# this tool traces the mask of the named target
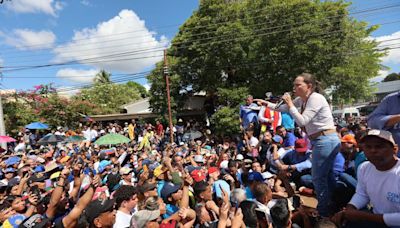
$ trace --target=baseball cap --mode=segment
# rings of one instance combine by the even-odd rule
[[[355,138],[354,135],[350,134],[346,134],[348,135],[344,135],[341,140],[342,143],[350,143],[356,146],[357,146],[357,143]]]
[[[378,137],[387,141],[391,143],[393,144],[391,145],[396,145],[396,144],[392,135],[390,132],[384,130],[372,129],[370,130],[369,130],[367,135],[362,138],[361,138],[360,142],[362,143],[365,142],[366,139],[372,137]]]
[[[166,203],[168,201],[168,197],[179,190],[181,186],[179,185],[174,184],[171,182],[166,182],[163,187],[161,191],[161,196]]]
[[[53,173],[50,177],[50,179],[55,179],[59,177],[61,173],[61,171],[60,171]]]
[[[220,163],[220,168],[223,169],[228,169],[228,165],[229,161],[225,160]]]
[[[211,174],[218,171],[220,170],[216,167],[209,167],[208,170],[208,174]]]
[[[4,173],[14,173],[15,171],[15,169],[13,168],[6,168],[4,171]]]
[[[35,214],[25,219],[19,226],[19,228],[41,228],[46,227],[46,226],[49,221],[49,219],[45,218],[41,215],[39,214]]]
[[[283,143],[283,140],[281,136],[277,135],[273,136],[272,140],[277,143]]]
[[[102,160],[99,164],[98,170],[100,174],[101,173],[106,170],[105,169],[105,168],[110,165],[111,165],[111,161],[107,160]]]
[[[157,188],[157,185],[155,184],[151,184],[147,182],[145,183],[139,187],[139,191],[142,193],[146,193],[145,192],[153,190]]]
[[[199,182],[205,180],[206,178],[205,174],[200,170],[194,170],[191,172],[191,176],[195,182]]]
[[[160,165],[154,169],[154,175],[156,178],[160,176],[161,174],[165,173],[168,169],[164,167],[161,165]]]
[[[251,172],[250,174],[249,172],[248,181],[254,181],[263,182],[264,180],[264,179],[261,173],[257,172]]]
[[[308,150],[307,143],[308,142],[304,139],[297,139],[295,142],[295,148],[296,152],[304,153],[305,152]]]
[[[196,163],[204,163],[204,159],[202,155],[195,155],[194,160]]]
[[[89,223],[93,223],[93,221],[103,213],[109,212],[113,211],[114,207],[114,201],[112,200],[105,200],[103,201],[99,200],[95,200],[91,202],[90,202],[86,208],[85,211],[86,216]]]
[[[241,161],[244,160],[244,156],[241,154],[237,154],[235,160]]]
[[[6,160],[5,163],[7,167],[10,166],[17,164],[20,162],[21,158],[19,157],[13,156],[15,157],[11,157]]]
[[[122,167],[119,172],[120,172],[120,175],[126,175],[132,172],[132,169],[128,167]]]
[[[134,219],[137,225],[137,227],[146,227],[146,223],[157,219],[160,215],[160,210],[141,210],[137,212],[136,212],[132,219]]]

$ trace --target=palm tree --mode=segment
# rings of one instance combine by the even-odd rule
[[[94,81],[96,83],[104,84],[111,83],[111,73],[108,72],[104,70],[100,70],[95,76]]]

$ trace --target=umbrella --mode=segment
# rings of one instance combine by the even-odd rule
[[[48,129],[49,127],[48,125],[40,122],[34,122],[32,123],[31,123],[25,126],[25,128],[30,129]]]
[[[56,143],[64,141],[65,137],[60,135],[49,134],[45,136],[38,141],[38,144],[44,145],[49,144],[58,144]]]
[[[80,142],[86,140],[86,138],[82,136],[76,135],[72,136],[70,136],[64,141],[69,142]]]
[[[185,133],[183,136],[184,139],[187,139],[192,140],[197,139],[201,137],[202,137],[202,133],[198,131],[192,131]]]
[[[96,140],[94,144],[99,145],[113,145],[125,143],[129,143],[131,140],[128,138],[120,134],[112,133],[105,135],[101,137],[97,140]]]
[[[0,136],[0,143],[5,143],[14,142],[17,140],[13,138],[8,136]]]

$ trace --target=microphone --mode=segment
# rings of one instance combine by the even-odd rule
[[[278,109],[283,103],[284,105],[284,100],[281,98],[285,95],[291,96],[291,93],[289,92],[287,92],[285,93],[284,94],[280,99],[278,103],[276,104],[275,109]]]

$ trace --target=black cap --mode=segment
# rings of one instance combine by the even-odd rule
[[[96,200],[91,202],[90,202],[88,206],[86,207],[85,212],[87,219],[87,220],[89,223],[93,223],[93,221],[103,213],[112,211],[114,208],[114,200],[106,200],[102,201],[100,200]]]
[[[151,184],[147,182],[145,183],[139,187],[139,191],[142,193],[144,193],[148,191],[150,191],[157,188],[157,185],[155,184]]]

